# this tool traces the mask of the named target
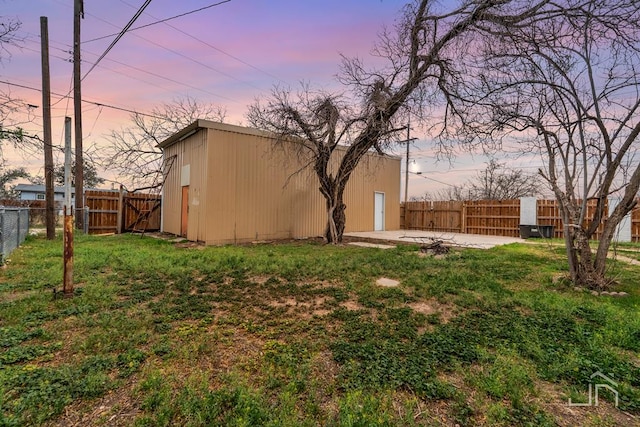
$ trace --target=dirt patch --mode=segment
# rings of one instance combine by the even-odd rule
[[[40,291],[34,290],[32,291],[7,292],[2,294],[2,302],[9,303],[19,301],[34,296],[45,291]],[[49,291],[49,294],[52,295],[52,291]]]
[[[278,308],[285,307],[294,307],[300,305],[304,306],[308,306],[310,304],[306,303],[300,303],[293,297],[289,297],[282,300],[273,300],[268,302],[267,304],[272,307]]]
[[[558,426],[564,427],[583,426],[616,426],[625,427],[640,426],[640,418],[627,413],[615,407],[611,402],[600,400],[599,406],[587,406],[583,407],[569,406],[567,397],[558,385],[543,381],[537,381],[537,386],[539,393],[536,403],[553,417]]]
[[[55,426],[59,427],[110,426],[119,427],[132,425],[139,412],[139,403],[135,395],[136,380],[132,380],[115,390],[110,391],[104,396],[92,402],[80,401],[67,406],[64,411],[63,415],[54,421],[46,424],[51,427]]]
[[[273,300],[266,303],[269,307],[278,308],[284,308],[289,313],[293,312],[300,318],[309,318],[313,316],[325,316],[331,313],[334,310],[326,308],[327,297],[323,296],[319,296],[314,299],[309,301],[300,301],[293,297],[289,297],[282,300]]]
[[[348,300],[340,304],[340,306],[348,310],[353,311],[358,311],[363,309],[364,307],[356,301],[352,300]]]
[[[438,315],[441,323],[445,324],[458,315],[458,312],[455,306],[441,303],[434,299],[431,299],[426,301],[420,301],[407,304],[411,309],[417,312],[428,316],[431,315]]]
[[[175,243],[175,247],[178,248],[191,249],[202,250],[206,248],[207,247],[203,244],[205,243],[188,241],[187,242],[183,242]]]
[[[249,278],[249,281],[252,283],[259,285],[263,285],[272,277],[270,276],[266,276],[260,275],[262,276],[253,276]]]

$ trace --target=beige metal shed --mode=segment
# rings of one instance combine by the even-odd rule
[[[163,187],[162,215],[163,231],[212,245],[278,239],[314,237],[322,235],[326,225],[325,201],[320,192],[317,178],[312,170],[304,169],[301,161],[292,154],[292,143],[278,144],[268,133],[254,129],[203,120],[198,120],[161,143],[166,163],[170,168]],[[364,158],[351,176],[345,192],[346,216],[346,231],[399,230],[400,158],[371,153]]]

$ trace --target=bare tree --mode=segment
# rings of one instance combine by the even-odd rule
[[[475,200],[502,200],[517,199],[521,197],[533,196],[538,194],[540,188],[539,175],[527,173],[521,169],[511,168],[492,159],[484,170],[479,172],[474,180],[470,181],[468,185],[469,189],[470,199]]]
[[[4,159],[2,149],[8,143],[12,148],[29,156],[38,155],[42,152],[42,140],[37,136],[31,135],[24,131],[23,126],[34,121],[35,117],[32,111],[35,107],[14,96],[10,90],[0,90],[0,162]],[[21,26],[21,22],[10,17],[0,16],[0,64],[11,57],[10,47],[19,48],[23,40],[17,33]]]
[[[0,170],[0,198],[5,199],[15,199],[18,197],[18,193],[14,189],[15,186],[11,185],[16,179],[23,178],[28,179],[30,176],[24,168],[6,168],[2,167]]]
[[[495,159],[491,159],[484,170],[478,172],[474,178],[462,184],[452,185],[433,194],[427,193],[421,199],[428,200],[508,200],[537,195],[541,190],[539,174],[527,173],[521,169],[508,167],[503,163],[499,163]]]
[[[204,104],[190,97],[186,97],[162,105],[153,109],[150,114],[135,114],[131,116],[132,124],[128,127],[111,133],[110,140],[111,144],[107,149],[97,155],[102,166],[117,173],[120,178],[128,181],[135,187],[133,191],[151,188],[160,184],[156,178],[162,173],[162,151],[156,146],[162,141],[197,120],[204,119],[223,122],[226,115],[226,109],[212,104]]]
[[[409,113],[421,119],[428,119],[430,109],[436,105],[446,81],[456,75],[455,65],[468,45],[465,41],[466,36],[488,25],[515,25],[529,13],[529,3],[519,9],[515,1],[505,0],[470,0],[451,10],[438,11],[439,3],[434,0],[416,0],[406,6],[393,31],[384,30],[373,52],[385,64],[376,69],[367,69],[361,60],[344,58],[339,79],[351,92],[351,101],[345,96],[312,91],[305,87],[296,95],[289,90],[276,88],[269,99],[256,101],[247,115],[252,125],[272,132],[282,140],[297,141],[298,153],[303,162],[314,170],[319,181],[320,190],[326,201],[327,225],[324,238],[330,243],[341,242],[346,220],[343,194],[351,173],[365,154],[372,150],[382,153],[385,147],[400,138]],[[333,157],[338,167],[331,167]]]
[[[410,199],[412,201],[463,201],[472,199],[469,188],[464,184],[459,185],[452,185],[436,191],[430,192],[426,192],[420,196],[415,196]]]
[[[10,52],[8,49],[9,46],[19,46],[22,39],[16,34],[21,25],[20,21],[10,17],[4,16],[0,16],[0,61],[1,61],[11,56]]]
[[[545,160],[545,166],[539,173],[549,184],[559,204],[563,220],[570,274],[574,283],[594,289],[607,288],[606,267],[607,254],[618,225],[635,206],[640,182],[640,166],[637,149],[640,129],[640,3],[636,0],[620,0],[613,2],[594,0],[562,0],[547,4],[537,13],[545,19],[530,19],[525,25],[511,26],[505,31],[486,28],[485,34],[490,37],[481,47],[474,79],[469,76],[463,89],[457,87],[464,128],[476,137],[496,139],[508,136],[521,143],[522,151],[539,151]],[[602,231],[594,256],[589,240],[594,238],[599,227]],[[620,200],[615,208],[607,210],[607,198],[617,196]],[[590,202],[595,204],[595,209],[587,209]]]

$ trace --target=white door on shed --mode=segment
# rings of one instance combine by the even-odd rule
[[[384,231],[385,219],[385,194],[381,192],[374,192],[374,231]]]

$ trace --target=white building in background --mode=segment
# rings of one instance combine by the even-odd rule
[[[19,193],[20,200],[45,200],[45,185],[18,184],[13,188]],[[64,201],[64,187],[54,187],[54,200],[60,202]],[[75,198],[75,190],[76,189],[72,188],[72,202]]]

